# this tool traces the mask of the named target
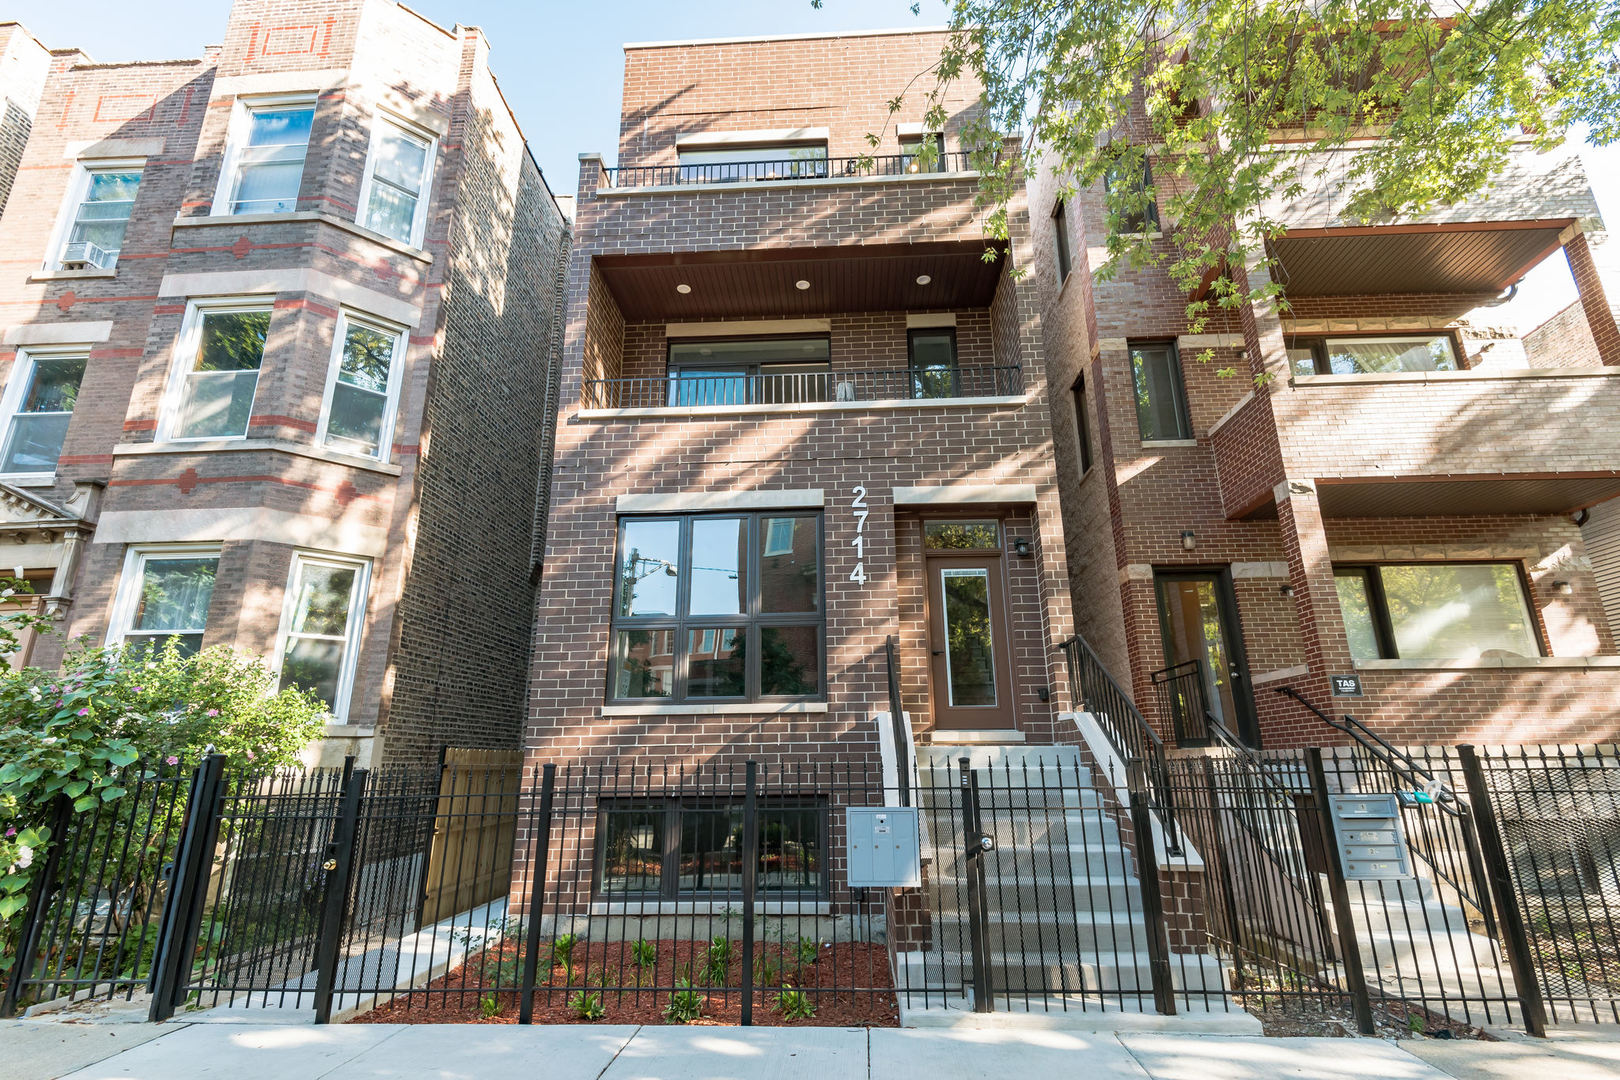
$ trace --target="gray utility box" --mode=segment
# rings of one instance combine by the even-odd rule
[[[847,884],[853,888],[900,888],[921,886],[919,823],[918,809],[911,807],[847,807],[846,812],[846,848]]]
[[[1401,823],[1399,801],[1396,794],[1330,795],[1332,819],[1345,878],[1349,880],[1393,880],[1413,877]]]

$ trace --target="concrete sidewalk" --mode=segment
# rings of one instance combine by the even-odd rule
[[[697,1080],[1021,1080],[1076,1076],[1099,1080],[1500,1080],[1514,1077],[1595,1080],[1620,1076],[1620,1027],[1561,1030],[1548,1039],[1492,1043],[1355,1039],[1276,1039],[1206,1035],[1015,1030],[1004,1027],[937,1029],[877,1029],[586,1026],[400,1025],[313,1026],[249,1024],[108,1025],[33,1021],[0,1021],[0,1076],[8,1080],[206,1080],[289,1080],[411,1078],[415,1080]]]

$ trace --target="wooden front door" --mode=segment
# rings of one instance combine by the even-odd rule
[[[1005,590],[1001,554],[949,554],[930,551],[924,556],[928,585],[931,691],[934,725],[940,729],[994,729],[1015,727]]]

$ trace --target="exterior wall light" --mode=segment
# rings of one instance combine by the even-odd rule
[[[1181,530],[1180,536],[1183,549],[1191,551],[1195,549],[1195,535],[1194,530]]]
[[[1572,583],[1566,580],[1556,580],[1552,582],[1552,590],[1556,595],[1567,596],[1573,594],[1573,588]]]
[[[1015,555],[1022,558],[1026,558],[1032,555],[1032,546],[1028,538],[1015,538],[1012,542],[1012,550]]]
[[[1291,583],[1285,583],[1279,586],[1279,594],[1285,598],[1292,597],[1294,590]]]

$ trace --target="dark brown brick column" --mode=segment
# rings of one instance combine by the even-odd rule
[[[1620,331],[1594,262],[1584,233],[1576,226],[1571,229],[1564,239],[1563,249],[1574,280],[1590,330],[1603,364],[1607,366],[1620,365]]]

